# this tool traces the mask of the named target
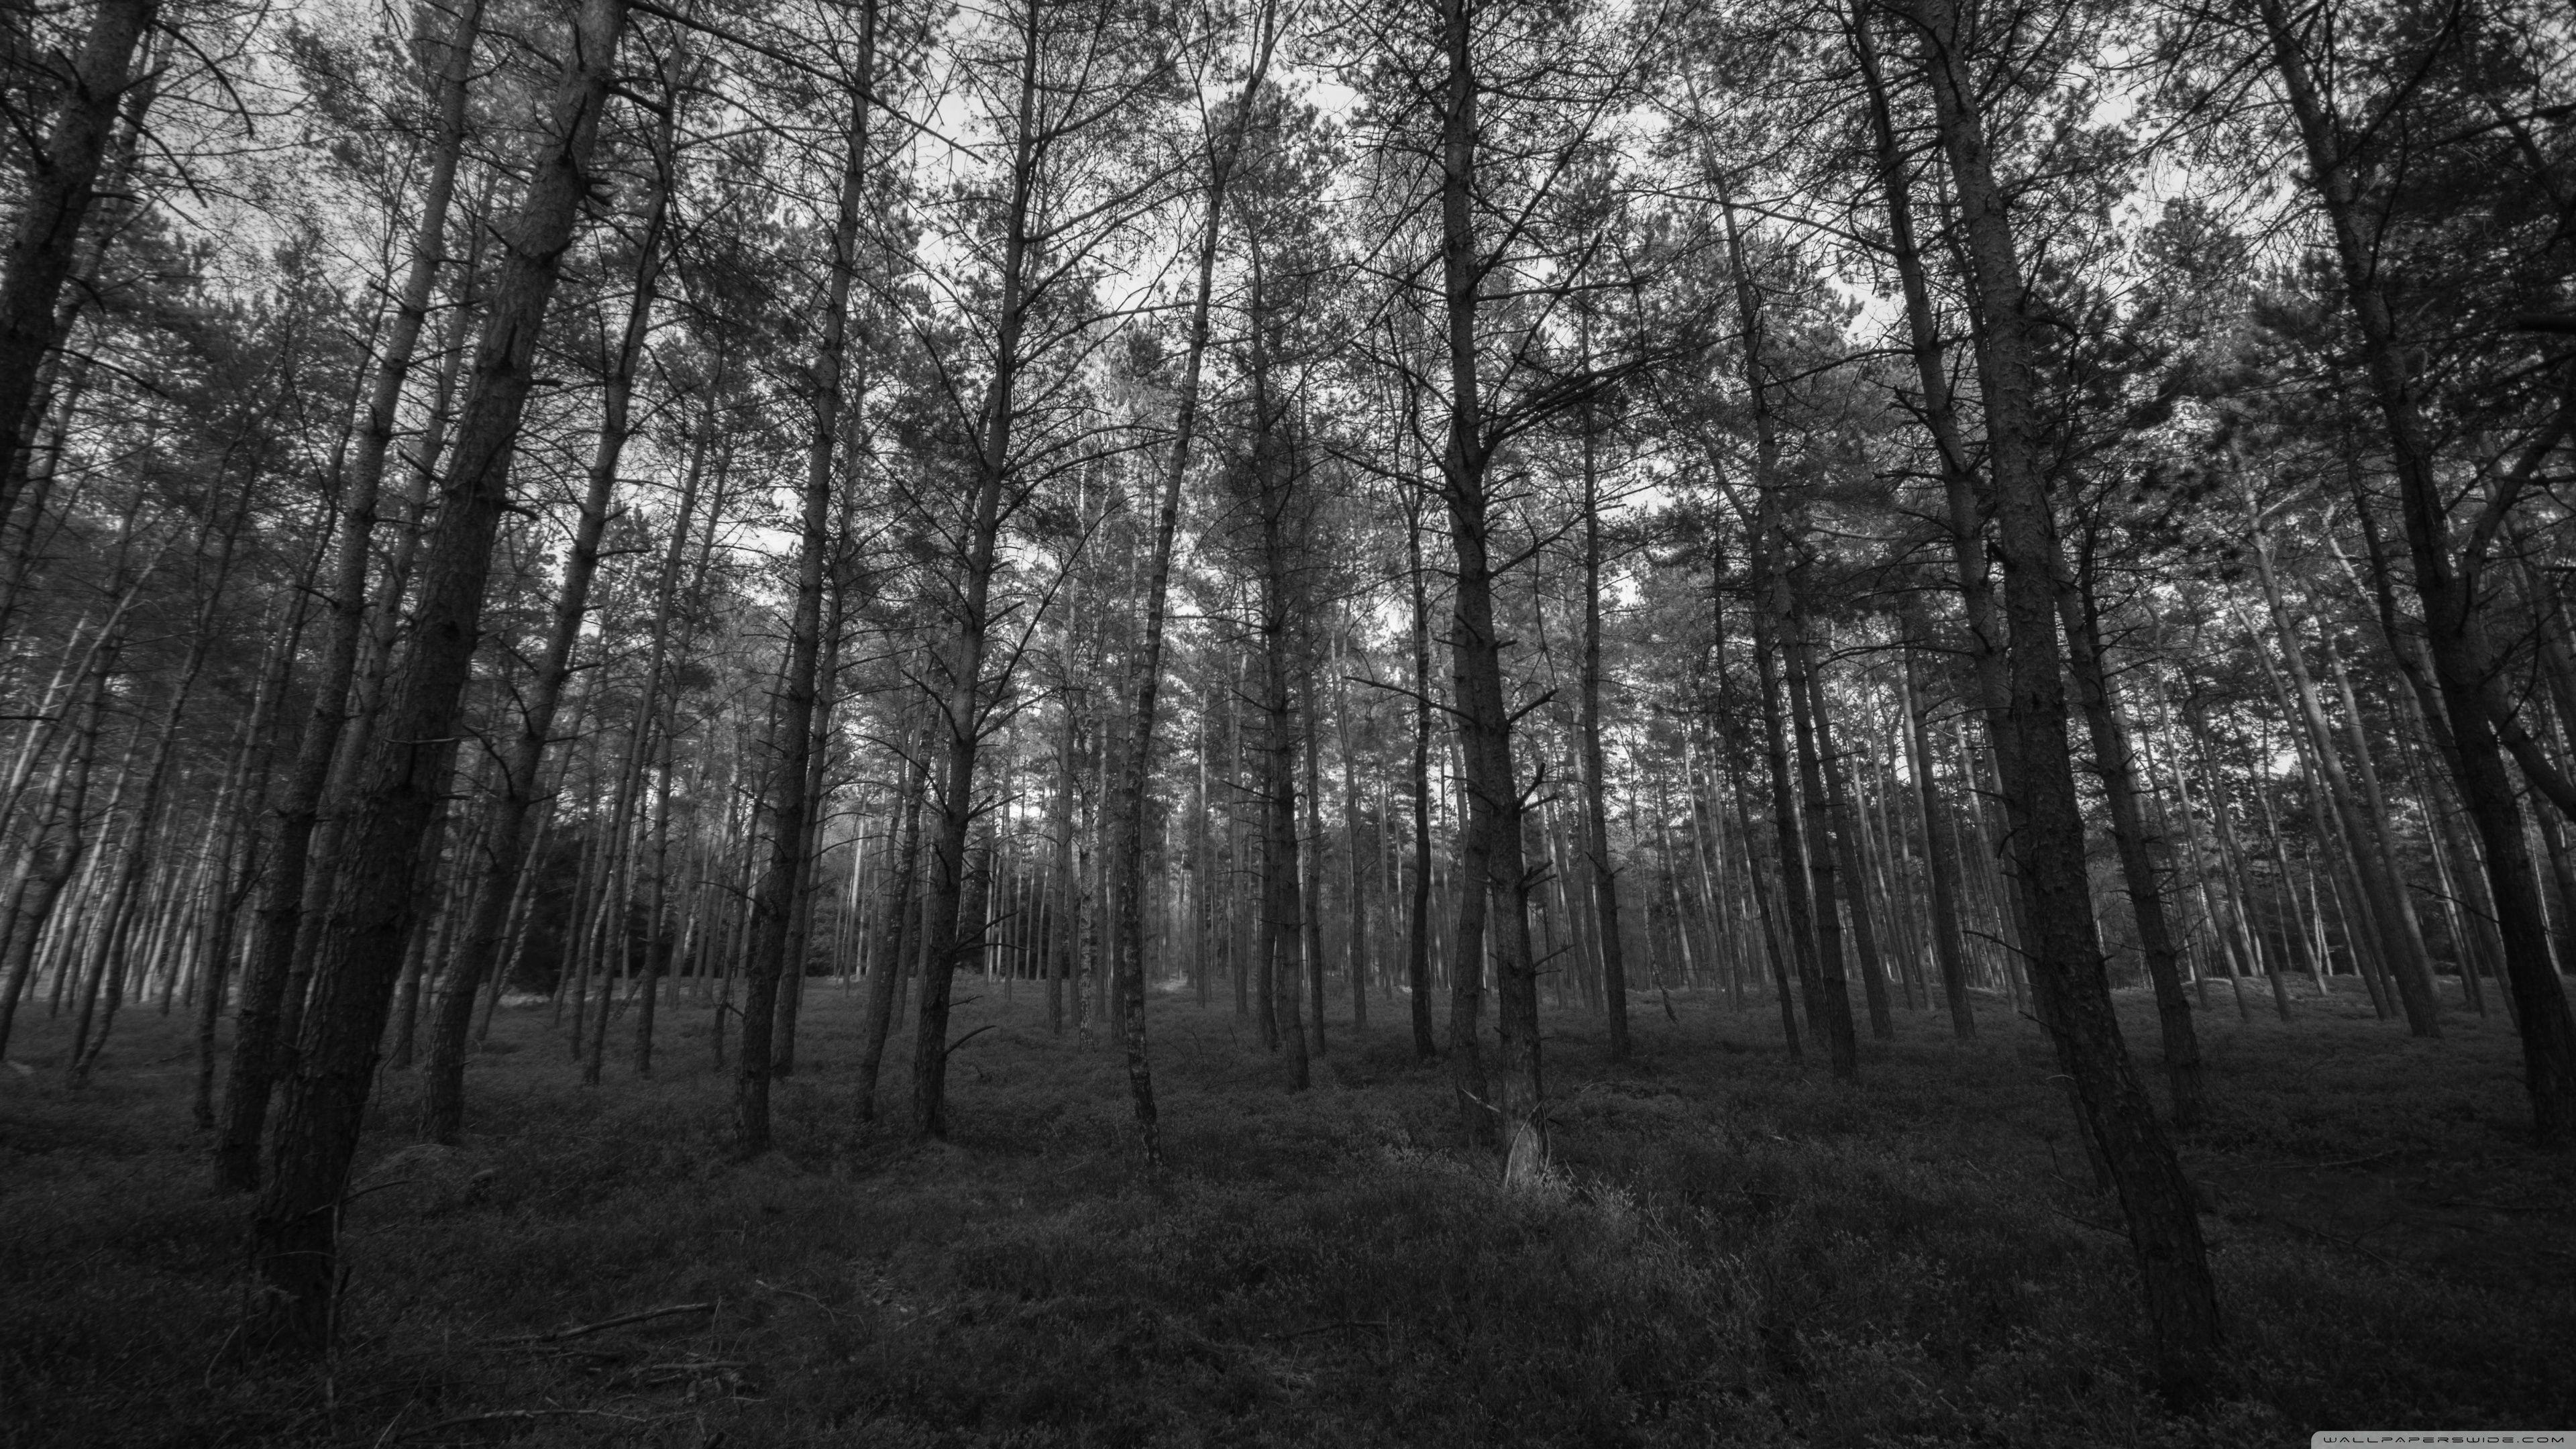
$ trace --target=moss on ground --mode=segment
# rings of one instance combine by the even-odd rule
[[[2576,1427],[2576,1163],[2522,1147],[2517,1048],[2505,1023],[2454,1015],[2446,1041],[2414,1042],[2352,998],[2302,1002],[2295,1024],[2203,1013],[2214,1117],[2183,1149],[2203,1192],[2232,1348],[2229,1393],[2201,1415],[2175,1418],[2147,1391],[2126,1245],[2090,1184],[2042,1041],[2001,1002],[1984,1003],[1984,1040],[1958,1045],[1930,1014],[1902,1017],[1900,1042],[1867,1044],[1857,1089],[1785,1061],[1772,1012],[1681,998],[1678,1021],[1639,1011],[1636,1061],[1611,1067],[1591,1016],[1550,1017],[1556,1162],[1538,1189],[1505,1193],[1494,1161],[1460,1149],[1440,1069],[1414,1062],[1398,1007],[1363,1035],[1337,1017],[1314,1090],[1294,1097],[1231,1008],[1157,997],[1151,1012],[1171,1174],[1149,1184],[1130,1165],[1123,1069],[1107,1049],[1049,1036],[1035,1001],[974,992],[952,1071],[954,1141],[922,1148],[847,1116],[856,1004],[816,981],[771,1157],[740,1164],[724,1148],[729,1082],[710,1067],[706,1009],[682,1000],[669,1013],[657,1077],[583,1089],[542,1009],[506,1011],[472,1070],[468,1140],[455,1150],[409,1145],[413,1076],[386,1073],[349,1218],[342,1348],[324,1368],[235,1362],[227,1340],[245,1305],[244,1202],[214,1197],[186,1105],[192,1069],[183,1023],[132,1012],[82,1093],[60,1085],[60,1024],[29,1022],[0,1089],[0,1445],[1031,1445],[2284,1445],[2321,1429]],[[663,1306],[713,1306],[545,1344],[505,1341]],[[2132,1041],[2152,1041],[2145,1002],[2126,1002]]]

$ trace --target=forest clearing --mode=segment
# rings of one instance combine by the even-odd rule
[[[2576,21],[2554,0],[68,0],[0,9],[0,1445],[482,1443],[2272,1445],[2322,1428],[2573,1431],[2569,1212],[2576,1097]]]
[[[237,1210],[208,1188],[184,1117],[187,1035],[176,1018],[138,1023],[89,1092],[13,1090],[1,1167],[0,1351],[13,1445],[531,1445],[1754,1445],[2279,1446],[2334,1426],[2500,1428],[2576,1421],[2576,1169],[2521,1145],[2509,1032],[2473,1026],[2435,1049],[2392,1040],[2353,999],[2289,1028],[2262,1017],[2210,1026],[2211,1119],[2187,1146],[2234,1349],[2215,1408],[2178,1416],[2152,1391],[2114,1211],[2088,1180],[2038,1032],[2003,1022],[1973,1046],[1925,1030],[1869,1047],[1861,1085],[1789,1070],[1763,1016],[1690,995],[1639,1020],[1631,1061],[1608,1063],[1597,1015],[1550,1014],[1558,1158],[1546,1182],[1507,1192],[1489,1155],[1462,1153],[1441,1073],[1415,1060],[1401,1028],[1336,1029],[1309,1093],[1285,1096],[1232,1012],[1155,994],[1169,1175],[1136,1171],[1115,1050],[1049,1035],[1040,1003],[978,981],[950,1140],[926,1149],[847,1117],[857,1011],[838,988],[811,1001],[797,1075],[779,1085],[776,1151],[736,1162],[702,1007],[673,1008],[672,1049],[652,1084],[585,1090],[540,1007],[505,1009],[473,1071],[479,1105],[458,1147],[424,1147],[384,1131],[358,1167],[349,1210],[348,1336],[323,1366],[224,1366],[247,1291]],[[408,1116],[417,1074],[387,1073],[379,1127]],[[697,1310],[552,1342],[543,1335],[686,1304]],[[49,1077],[63,1038],[50,1031],[26,1060]]]

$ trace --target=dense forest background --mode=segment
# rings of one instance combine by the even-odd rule
[[[1609,1062],[1678,1000],[1773,1012],[1787,1057],[1856,1080],[1874,1042],[2038,1023],[2095,1180],[2116,1204],[2161,1386],[2179,1404],[2209,1393],[2224,1342],[2193,1191],[2172,1144],[2206,1115],[2205,1023],[2366,1003],[2391,1046],[2476,1016],[2518,1035],[2532,1141],[2575,1143],[2576,640],[2569,623],[2576,374],[2576,43],[2566,12],[2512,0],[1868,0],[1790,7],[1595,1],[437,0],[391,5],[95,0],[0,13],[0,188],[13,229],[0,296],[0,836],[7,840],[0,1039],[59,1022],[66,1089],[102,1079],[140,1012],[194,1021],[193,1113],[220,1189],[255,1194],[253,1342],[316,1351],[332,1339],[342,1208],[382,1072],[418,1074],[417,1117],[382,1129],[454,1144],[486,1107],[469,1065],[498,1015],[539,1012],[582,1080],[610,1091],[688,1051],[729,1074],[733,1147],[763,1153],[817,993],[849,993],[850,1116],[930,1139],[978,1104],[951,1070],[966,995],[1042,1000],[1047,1027],[1121,1058],[1135,1167],[1162,1170],[1156,1022],[1231,1012],[1290,1092],[1351,1032],[1400,1023],[1509,1182],[1549,1170],[1552,1033],[1599,1029]],[[2151,995],[2124,1042],[2115,992]]]

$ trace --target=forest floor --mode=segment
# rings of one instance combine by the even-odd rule
[[[1130,1166],[1125,1074],[1113,1051],[1050,1036],[1037,995],[966,982],[952,1075],[952,1142],[923,1148],[847,1117],[857,1004],[813,982],[795,1075],[776,1095],[779,1151],[745,1164],[724,1149],[729,1083],[709,1065],[707,1008],[678,1002],[650,1083],[612,1061],[604,1088],[583,1088],[542,1008],[505,1010],[471,1072],[465,1146],[407,1146],[416,1079],[387,1071],[348,1217],[341,1348],[325,1367],[237,1362],[225,1349],[246,1301],[243,1201],[214,1196],[188,1109],[192,1048],[184,1021],[132,1011],[82,1092],[61,1084],[64,1023],[22,1019],[21,1056],[0,1071],[0,1445],[47,1445],[853,1445],[2289,1445],[2325,1428],[2576,1429],[2576,1160],[2531,1153],[2510,1027],[2454,1009],[2439,1043],[2373,1020],[2359,995],[2299,1000],[2296,1023],[2202,1012],[2214,1117],[2182,1150],[2204,1192],[2233,1376],[2220,1404],[2178,1419],[2142,1388],[2140,1314],[2114,1205],[2094,1193],[2042,1040],[2001,1001],[1981,1001],[1982,1041],[1961,1046],[1931,1014],[1900,1016],[1900,1041],[1864,1044],[1856,1089],[1785,1060],[1773,1010],[1641,998],[1632,1063],[1608,1065],[1598,1017],[1558,1011],[1547,1025],[1556,1158],[1548,1181],[1507,1193],[1491,1158],[1461,1151],[1441,1068],[1413,1061],[1402,1003],[1375,1003],[1363,1034],[1337,1012],[1312,1090],[1294,1097],[1232,1006],[1159,995],[1150,1011],[1170,1175],[1149,1185]],[[680,1304],[705,1306],[583,1334],[557,1332]],[[2149,1003],[2131,1000],[2130,1040],[2152,1042]]]

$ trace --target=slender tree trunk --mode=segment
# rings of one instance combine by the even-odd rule
[[[2074,788],[2055,589],[2060,563],[2042,464],[2029,298],[2003,189],[1997,179],[1965,47],[1972,41],[1952,0],[1919,0],[1917,8],[1941,145],[1955,186],[1985,414],[2008,634],[2005,696],[1995,740],[2024,902],[2023,943],[2040,1018],[2056,1042],[2061,1067],[2122,1204],[2147,1306],[2159,1380],[2177,1400],[2199,1401],[2214,1387],[2220,1339],[2216,1300],[2190,1187],[2127,1058],[2098,948],[2080,810]],[[1965,533],[1975,520],[1954,517],[1954,530]]]
[[[9,451],[0,461],[0,523],[14,513],[25,472],[19,461],[33,428],[45,362],[61,341],[57,306],[73,268],[83,227],[96,197],[100,167],[114,138],[120,107],[132,83],[136,52],[160,15],[158,0],[99,0],[75,57],[57,57],[64,96],[49,133],[31,158],[0,285],[0,440]]]
[[[947,1035],[953,969],[958,958],[969,827],[973,816],[975,770],[985,727],[981,706],[1002,500],[1012,478],[1011,449],[1029,303],[1028,272],[1039,139],[1036,122],[1041,34],[1036,0],[1020,19],[1023,32],[1011,184],[1004,227],[994,371],[986,389],[978,431],[973,489],[965,512],[951,627],[941,655],[946,681],[936,721],[946,758],[924,915],[923,987],[917,1015],[913,1076],[914,1134],[922,1138],[945,1136]]]
[[[1917,611],[1909,620],[1910,641],[1905,656],[1903,722],[1923,828],[1935,952],[1955,1036],[1962,1041],[1976,1037],[1973,1008],[1968,992],[1966,952],[1959,919],[1958,841],[1939,787],[1925,726],[1930,706],[1922,685],[1921,649],[1927,629]]]
[[[301,1013],[288,991],[304,921],[313,839],[341,740],[366,626],[367,583],[383,476],[405,385],[447,251],[447,222],[467,127],[467,94],[483,12],[482,0],[465,0],[446,43],[439,79],[440,128],[403,286],[377,367],[364,421],[340,489],[340,535],[333,564],[328,621],[313,702],[301,735],[295,764],[279,800],[260,899],[258,944],[245,969],[222,1125],[213,1153],[219,1189],[244,1193],[259,1185],[259,1151],[273,1085],[288,1066],[292,1045],[287,1024]],[[545,258],[546,288],[551,290],[554,256]],[[516,404],[511,406],[509,428],[515,434]]]
[[[1276,36],[1271,7],[1264,5],[1256,23],[1255,60],[1221,138],[1210,146],[1205,220],[1199,241],[1196,283],[1172,441],[1156,510],[1144,602],[1144,636],[1133,662],[1128,696],[1135,701],[1132,730],[1111,812],[1109,905],[1115,914],[1113,981],[1122,1003],[1122,1041],[1142,1160],[1150,1171],[1160,1168],[1160,1137],[1149,1066],[1143,1006],[1143,821],[1146,787],[1152,768],[1165,631],[1168,587],[1181,491],[1187,472],[1198,419],[1202,365],[1209,338],[1214,266],[1226,191]]]
[[[278,1128],[275,1169],[254,1216],[253,1257],[264,1288],[262,1334],[305,1353],[319,1353],[330,1340],[338,1274],[338,1210],[355,1150],[407,928],[409,887],[430,816],[444,793],[463,694],[469,679],[498,522],[510,502],[507,475],[534,375],[535,347],[589,187],[588,169],[627,17],[627,0],[583,0],[543,146],[538,147],[485,327],[424,570],[412,646],[373,748],[300,1048]]]
[[[2161,1043],[2175,1127],[2187,1131],[2200,1124],[2206,1096],[2191,1005],[2184,992],[2162,889],[2161,841],[2151,832],[2139,802],[2135,762],[2101,645],[2098,615],[2081,583],[2070,580],[2059,587],[2059,608],[2069,650],[2071,672],[2087,721],[2096,768],[2107,802],[2113,836],[2158,1011]]]
[[[2576,1028],[2551,957],[2518,804],[2502,760],[2499,715],[2486,696],[2496,683],[2488,659],[2478,587],[2484,547],[2503,511],[2494,500],[2463,553],[2454,556],[2450,519],[2417,399],[2410,361],[2378,274],[2379,252],[2363,229],[2367,204],[2338,118],[2321,94],[2295,22],[2283,0],[2256,0],[2335,246],[2344,286],[2358,331],[2372,394],[2385,422],[2433,671],[2456,751],[2459,789],[2483,848],[2524,1049],[2526,1090],[2532,1102],[2535,1140],[2554,1147],[2576,1139]]]
[[[1496,625],[1488,477],[1494,443],[1487,437],[1478,364],[1478,314],[1484,265],[1473,221],[1481,84],[1472,58],[1472,7],[1468,0],[1443,0],[1441,11],[1447,66],[1441,101],[1441,257],[1449,383],[1449,419],[1441,469],[1456,567],[1452,647],[1459,743],[1464,760],[1468,813],[1459,866],[1460,895],[1455,960],[1461,1010],[1452,1023],[1452,1058],[1461,1107],[1471,1122],[1498,1125],[1515,1169],[1534,1166],[1547,1149],[1537,1005],[1537,971],[1531,947],[1522,825],[1523,807],[1513,763],[1510,714],[1503,687],[1502,640]],[[1492,1102],[1485,1102],[1482,1062],[1475,1048],[1476,981],[1489,948],[1495,967],[1500,1085]]]
[[[1412,869],[1407,923],[1406,976],[1415,1055],[1426,1062],[1439,1054],[1433,1028],[1430,969],[1432,834],[1430,760],[1432,731],[1430,633],[1422,548],[1422,501],[1418,490],[1408,490],[1406,500],[1408,567],[1411,601],[1413,747],[1410,760]]]
[[[900,842],[895,849],[884,914],[879,924],[878,945],[871,962],[866,1010],[861,1031],[858,1080],[854,1090],[854,1116],[861,1121],[875,1120],[876,1096],[889,1032],[895,1018],[898,983],[908,966],[917,931],[916,897],[921,846],[922,800],[925,788],[925,757],[933,739],[926,727],[908,738],[909,749],[904,760],[899,802]]]
[[[856,271],[860,212],[867,172],[870,104],[878,20],[878,0],[862,0],[858,84],[853,88],[829,279],[815,365],[812,424],[808,440],[796,588],[785,678],[772,721],[769,772],[763,791],[769,853],[753,899],[753,921],[734,1092],[735,1145],[745,1154],[759,1154],[770,1146],[769,1090],[775,1068],[774,1037],[782,972],[804,966],[788,960],[799,890],[808,868],[809,820],[817,806],[810,793],[822,637],[825,565],[830,546],[833,470],[848,392],[849,298]]]
[[[1626,965],[1621,937],[1617,871],[1609,847],[1606,796],[1606,757],[1602,736],[1602,552],[1599,485],[1591,410],[1584,408],[1582,440],[1583,620],[1579,722],[1586,863],[1597,924],[1610,1059],[1624,1062],[1630,1051],[1626,998]]]

